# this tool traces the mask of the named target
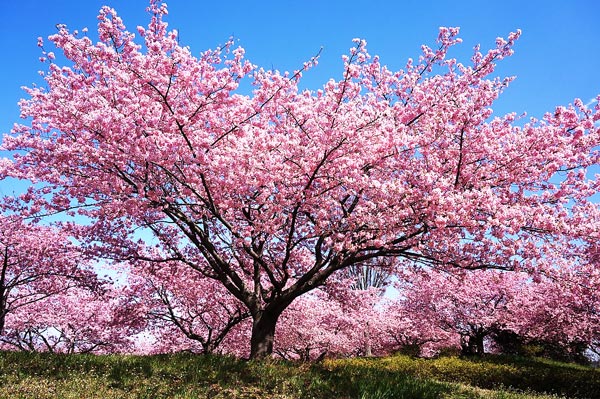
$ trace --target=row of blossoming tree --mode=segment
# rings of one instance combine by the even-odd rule
[[[276,330],[275,355],[289,359],[314,360],[329,356],[385,355],[399,351],[429,357],[452,347],[466,355],[489,353],[525,353],[524,348],[540,346],[548,353],[539,353],[571,360],[581,360],[585,350],[597,350],[600,343],[600,299],[597,294],[600,278],[596,265],[589,264],[533,280],[529,273],[486,270],[452,272],[404,268],[393,284],[399,297],[382,296],[384,286],[361,289],[356,287],[356,275],[346,275],[297,299],[282,314]],[[82,259],[78,249],[58,240],[60,236],[40,227],[48,245],[32,244],[28,235],[9,243],[7,236],[3,237],[4,263],[11,265],[3,271],[3,330],[0,336],[0,349],[10,350],[112,353],[159,353],[185,351],[196,353],[225,353],[247,358],[250,349],[251,319],[243,304],[212,280],[182,264],[173,261],[159,266],[152,263],[129,265],[126,282],[115,284],[98,278],[85,263],[75,264],[72,259]],[[12,219],[9,228],[20,227]],[[27,226],[29,232],[35,231],[34,226]],[[18,256],[27,252],[27,258]]]
[[[512,80],[493,77],[496,62],[510,55],[520,32],[512,33],[485,53],[477,47],[468,65],[446,56],[449,49],[460,41],[457,28],[441,28],[435,49],[423,45],[421,57],[392,72],[358,40],[343,61],[342,75],[315,91],[298,89],[303,74],[318,63],[317,57],[292,73],[261,69],[244,59],[244,51],[231,43],[195,56],[165,24],[166,6],[151,1],[149,26],[131,34],[113,9],[100,10],[97,43],[61,25],[49,39],[62,55],[46,51],[42,40],[45,86],[26,89],[29,98],[20,102],[24,122],[5,135],[1,148],[14,154],[0,164],[1,176],[36,182],[19,198],[6,201],[2,307],[2,341],[16,348],[58,350],[126,350],[145,342],[145,351],[185,350],[233,353],[254,358],[273,354],[302,358],[384,352],[411,345],[421,348],[453,345],[480,354],[488,340],[512,333],[523,339],[594,345],[597,341],[599,208],[594,199],[600,180],[591,174],[598,163],[600,106],[588,107],[578,100],[537,120],[493,115],[491,105]],[[377,271],[395,276],[400,295],[396,301],[383,301],[374,290],[361,290]],[[90,265],[99,261],[125,272],[122,281],[112,285],[94,274]],[[3,288],[29,266],[36,270],[17,288]],[[52,228],[32,223],[55,214],[62,215]],[[27,242],[19,228],[43,235]],[[252,93],[238,89],[242,79],[252,82]]]

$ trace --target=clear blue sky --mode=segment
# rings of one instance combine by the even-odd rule
[[[519,27],[524,32],[516,47],[514,56],[502,62],[497,71],[500,76],[516,75],[517,79],[494,107],[498,113],[527,111],[529,115],[539,116],[558,105],[567,104],[577,97],[586,102],[600,93],[600,0],[543,1],[512,0],[502,1],[363,1],[219,1],[170,0],[167,22],[180,32],[181,43],[189,46],[196,54],[208,48],[214,48],[233,35],[246,50],[247,57],[254,63],[264,67],[285,70],[294,70],[324,47],[318,67],[306,75],[305,86],[317,89],[330,77],[339,78],[341,73],[340,57],[352,45],[351,39],[357,37],[367,39],[370,53],[380,55],[383,63],[395,69],[402,68],[408,57],[418,58],[421,43],[433,44],[440,26],[460,26],[463,43],[450,54],[467,62],[474,44],[481,43],[483,49],[493,46],[496,36],[505,36]],[[38,36],[46,37],[56,31],[56,23],[64,23],[71,29],[88,28],[93,39],[97,12],[104,3],[114,7],[121,16],[129,30],[135,32],[136,25],[147,25],[146,0],[18,0],[3,2],[0,12],[0,47],[3,51],[0,67],[0,133],[8,132],[19,115],[17,102],[24,94],[19,87],[40,81],[37,71],[43,67],[38,60],[40,52],[35,43]],[[8,193],[9,188],[0,186],[0,193]]]

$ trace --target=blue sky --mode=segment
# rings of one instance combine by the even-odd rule
[[[449,54],[467,62],[473,46],[480,42],[483,50],[493,46],[496,36],[505,36],[519,27],[524,33],[515,48],[517,54],[501,63],[497,71],[499,76],[516,75],[517,79],[493,108],[499,113],[527,111],[530,116],[541,116],[558,105],[569,104],[576,96],[587,102],[600,93],[600,3],[596,0],[548,1],[413,1],[312,1],[212,1],[170,0],[167,22],[180,32],[181,43],[188,46],[197,54],[208,48],[214,48],[232,36],[245,48],[247,57],[260,66],[285,70],[295,70],[324,46],[319,66],[307,74],[304,85],[315,90],[331,77],[339,78],[342,72],[340,57],[352,46],[351,38],[359,37],[367,40],[370,53],[380,55],[382,62],[394,69],[401,69],[409,57],[418,58],[421,43],[433,44],[440,26],[460,26],[464,42]],[[97,22],[96,14],[104,3],[115,8],[131,32],[138,25],[147,25],[146,0],[20,0],[3,2],[1,10],[0,45],[4,52],[0,66],[0,133],[8,132],[19,115],[17,101],[25,95],[19,87],[41,81],[37,71],[43,67],[38,60],[41,52],[36,45],[38,36],[46,37],[55,32],[57,23],[64,23],[71,29],[89,28],[92,39]],[[7,194],[10,187],[0,187],[0,192]]]

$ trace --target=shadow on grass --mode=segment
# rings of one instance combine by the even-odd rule
[[[436,371],[440,379],[465,383],[474,386],[493,389],[501,386],[563,396],[571,398],[600,398],[600,370],[575,364],[565,363],[544,359],[505,355],[496,355],[479,358],[467,358],[451,360],[451,358],[437,360],[439,364],[450,365],[439,367]]]
[[[353,362],[337,367],[322,369],[322,373],[329,373],[328,377],[331,388],[335,392],[349,398],[370,399],[415,398],[431,399],[445,397],[455,391],[455,387],[450,384],[416,377],[407,374],[378,367],[376,363],[357,363]]]

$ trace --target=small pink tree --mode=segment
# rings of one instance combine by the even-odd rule
[[[73,287],[80,286],[94,288],[99,284],[96,274],[92,272],[81,252],[69,240],[65,233],[52,227],[38,225],[24,221],[22,217],[5,213],[0,218],[0,336],[5,332],[7,320],[12,315],[34,313],[32,309],[40,309],[40,303],[65,292]]]
[[[290,359],[309,360],[320,360],[326,357],[344,357],[360,355],[372,355],[365,350],[371,350],[372,340],[377,342],[376,338],[365,334],[365,325],[377,325],[376,321],[379,314],[375,309],[375,305],[379,300],[379,294],[373,290],[348,291],[342,298],[322,290],[316,290],[311,293],[297,299],[284,311],[276,331],[277,342],[274,349],[275,353],[284,358]]]
[[[493,344],[496,339],[513,339],[504,344],[516,345],[517,352],[522,344],[533,343],[545,343],[568,352],[570,347],[593,348],[600,330],[599,304],[597,289],[599,283],[597,266],[591,263],[584,256],[574,262],[565,261],[555,268],[532,278],[529,274],[523,273],[482,270],[453,274],[437,271],[404,273],[405,282],[399,284],[400,298],[389,303],[384,312],[389,314],[386,332],[399,346],[406,345],[452,346],[460,344],[463,354],[483,354],[485,341]]]
[[[446,329],[442,329],[436,321],[437,317],[428,306],[425,298],[419,298],[410,294],[403,298],[387,301],[381,311],[378,341],[387,353],[399,352],[407,354],[429,357],[438,353],[441,348],[460,347],[460,337],[455,333]]]
[[[158,265],[147,262],[139,262],[132,266],[128,274],[131,295],[138,301],[145,316],[147,324],[146,328],[151,334],[154,340],[154,352],[169,352],[185,350],[208,354],[217,351],[229,332],[250,316],[246,308],[221,285],[186,265],[176,262]]]
[[[401,298],[389,307],[388,312],[403,322],[388,327],[389,335],[400,344],[412,344],[421,346],[429,342],[444,346],[454,343],[460,345],[462,353],[468,355],[481,355],[485,352],[484,341],[497,331],[505,329],[515,330],[515,326],[521,322],[520,317],[532,309],[533,303],[522,303],[521,297],[527,295],[531,285],[527,283],[528,276],[522,273],[481,270],[452,274],[433,270],[428,272],[420,271],[405,274],[406,281],[401,286]]]
[[[277,322],[284,310],[300,296],[324,284],[336,271],[376,259],[395,258],[441,268],[506,268],[543,269],[553,264],[552,258],[579,250],[572,239],[598,230],[597,206],[588,202],[599,182],[587,179],[586,168],[598,164],[599,106],[589,110],[580,100],[545,115],[542,121],[517,122],[514,113],[494,118],[491,105],[512,79],[493,78],[495,63],[510,55],[520,32],[512,33],[484,54],[477,47],[468,66],[446,56],[450,47],[459,42],[457,28],[440,28],[436,50],[424,45],[421,57],[395,72],[367,53],[365,41],[358,40],[344,59],[340,80],[330,80],[318,91],[303,91],[297,88],[303,73],[318,62],[314,59],[292,74],[261,70],[243,59],[244,51],[231,44],[196,55],[180,44],[176,31],[167,31],[166,7],[151,1],[149,28],[138,28],[141,45],[113,10],[105,6],[99,13],[98,44],[62,26],[50,39],[70,63],[61,68],[48,51],[47,87],[27,89],[29,98],[20,103],[25,124],[16,126],[3,142],[3,149],[15,151],[14,162],[4,161],[2,174],[45,182],[44,190],[50,209],[75,211],[92,221],[80,238],[103,243],[98,249],[136,258],[133,239],[140,228],[155,236],[165,255],[152,261],[179,260],[219,283],[245,306],[252,317],[251,358],[271,354]],[[238,90],[239,81],[249,75],[255,88],[249,96]]]
[[[531,283],[531,287],[516,298],[518,302],[515,307],[516,321],[514,330],[527,342],[548,344],[558,350],[557,354],[572,357],[581,357],[586,349],[594,350],[599,342],[600,332],[600,297],[597,290],[600,285],[600,271],[598,267],[597,244],[593,243],[589,248],[589,252],[575,263],[558,268],[538,278],[535,283]],[[570,353],[574,350],[581,353]]]
[[[45,351],[61,353],[103,353],[130,352],[133,347],[132,337],[139,331],[142,325],[140,317],[136,313],[135,308],[128,304],[126,298],[111,290],[99,294],[86,289],[71,288],[63,292],[45,298],[27,307],[22,307],[8,315],[4,334],[0,335],[0,349],[34,351]]]

